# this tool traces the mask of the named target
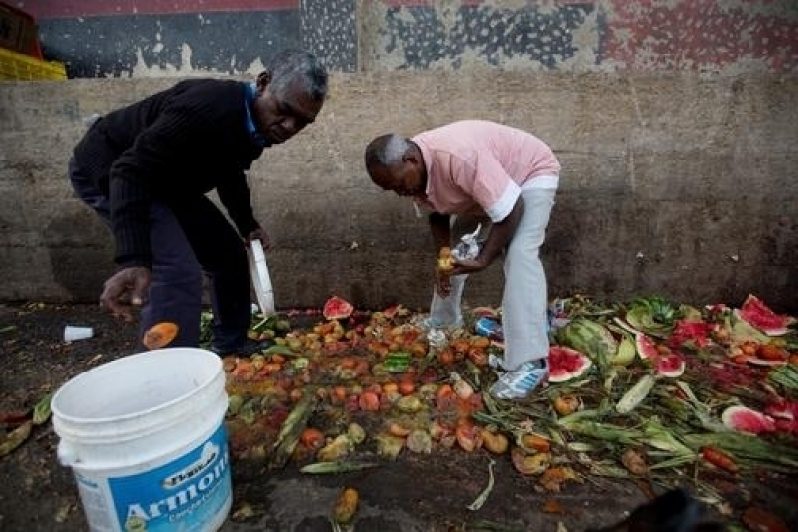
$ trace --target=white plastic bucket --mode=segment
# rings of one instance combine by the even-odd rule
[[[58,456],[62,464],[73,468],[90,529],[94,531],[212,531],[220,528],[230,511],[232,496],[228,441],[223,421],[228,403],[221,360],[215,353],[193,348],[169,348],[126,357],[80,374],[63,385],[52,398],[53,426],[59,437]]]
[[[263,248],[261,242],[256,239],[251,241],[249,251],[249,259],[251,279],[261,313],[266,317],[275,313],[275,307],[273,290]]]

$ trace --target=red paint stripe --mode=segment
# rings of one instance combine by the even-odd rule
[[[673,7],[650,2],[632,5],[628,0],[611,0],[613,7],[608,18],[605,39],[605,60],[610,59],[627,68],[649,70],[682,69],[717,69],[745,60],[760,60],[775,72],[791,71],[798,68],[798,23],[787,17],[766,16],[738,8],[722,9],[716,0],[691,0],[678,3]]]
[[[387,7],[415,7],[434,6],[436,0],[381,0]],[[558,7],[572,5],[591,5],[595,4],[597,0],[556,0],[554,5]],[[481,5],[487,2],[487,0],[461,0],[460,5],[466,7],[473,7]],[[501,3],[497,2],[489,4],[496,9],[501,9]]]
[[[127,0],[12,0],[8,2],[39,19],[145,14],[170,14],[218,12],[267,11],[294,10],[299,8],[299,0]]]

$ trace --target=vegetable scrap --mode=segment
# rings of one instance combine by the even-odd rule
[[[256,355],[224,359],[231,404],[227,419],[233,455],[239,459],[256,459],[280,468],[291,460],[306,474],[336,474],[374,468],[405,453],[486,452],[492,461],[506,459],[521,476],[534,477],[543,490],[555,493],[593,477],[641,478],[667,489],[688,486],[707,503],[729,505],[714,483],[752,479],[763,473],[794,475],[798,470],[798,334],[794,318],[775,313],[753,295],[737,310],[721,304],[698,308],[657,297],[639,298],[627,303],[603,303],[578,295],[553,303],[549,383],[522,402],[496,401],[486,392],[497,376],[487,363],[489,356],[502,357],[503,345],[477,333],[474,324],[481,318],[501,319],[501,310],[483,307],[466,312],[463,329],[427,332],[422,326],[422,317],[399,305],[380,312],[360,312],[340,297],[330,300],[323,311],[293,311],[256,322],[250,336],[276,344]],[[492,480],[473,506],[481,505],[494,485]]]

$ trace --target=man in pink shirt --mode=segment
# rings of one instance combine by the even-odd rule
[[[460,302],[467,274],[485,269],[504,251],[505,284],[502,305],[506,351],[504,361],[497,364],[504,372],[490,390],[493,395],[504,400],[524,398],[544,380],[548,372],[547,299],[545,275],[539,254],[558,184],[560,165],[550,148],[539,139],[523,131],[491,122],[471,120],[457,122],[419,134],[411,139],[392,134],[375,138],[366,149],[365,162],[372,180],[383,189],[414,198],[417,204],[431,209],[430,226],[438,249],[452,245],[452,215],[473,220],[488,217],[492,223],[487,238],[474,260],[458,260],[451,277],[438,275],[429,322],[434,327],[461,326]]]

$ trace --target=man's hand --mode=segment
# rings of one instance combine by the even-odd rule
[[[124,268],[109,278],[105,283],[100,299],[101,306],[105,308],[115,317],[128,322],[133,321],[133,307],[141,307],[147,301],[151,277],[150,268],[137,266]]]
[[[458,275],[474,273],[482,270],[489,266],[489,262],[477,256],[477,259],[471,260],[463,259],[465,260],[455,260],[454,267],[451,275]]]
[[[250,243],[254,240],[260,240],[262,247],[266,250],[271,249],[271,244],[270,239],[268,235],[264,229],[259,225],[247,235],[246,241],[248,245]]]

